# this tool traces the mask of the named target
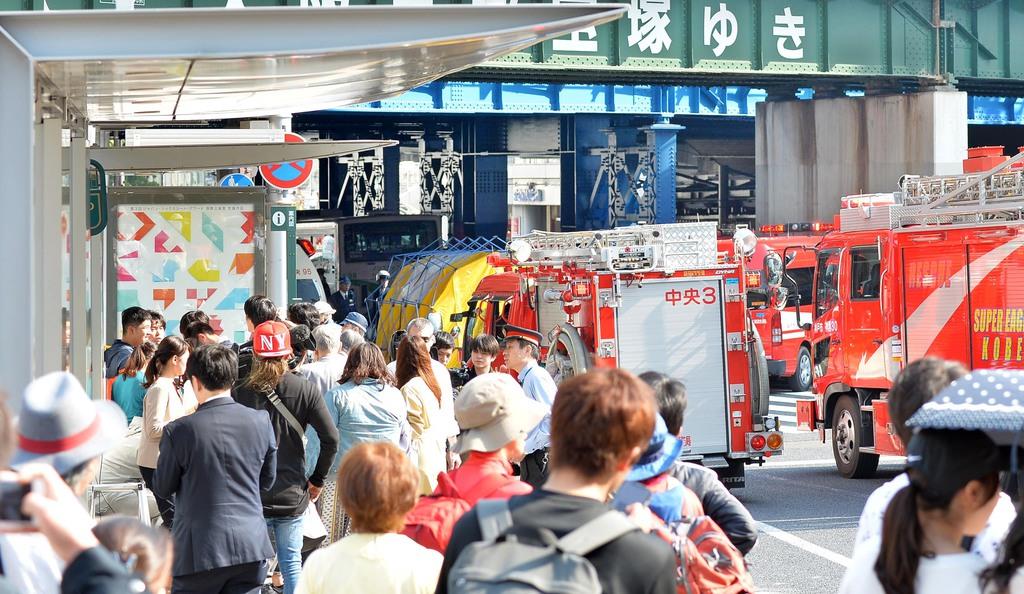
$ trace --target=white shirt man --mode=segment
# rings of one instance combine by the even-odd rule
[[[547,450],[550,444],[550,428],[551,410],[558,387],[549,373],[537,361],[540,351],[540,342],[542,335],[534,330],[508,325],[505,329],[504,356],[506,365],[517,372],[518,378],[527,396],[545,407],[547,412],[543,419],[527,436],[525,449],[526,455],[521,466],[521,478],[538,489],[547,478]]]
[[[103,455],[96,480],[98,484],[142,482],[142,478],[137,461],[137,454],[142,432],[142,417],[135,417],[129,425],[126,433],[121,441]],[[133,516],[138,515],[138,499],[136,493],[126,492],[96,494],[99,500],[97,512],[100,517],[115,514]],[[147,489],[146,494],[150,512],[150,519],[154,524],[159,518],[159,510],[151,493]]]
[[[338,383],[343,373],[347,360],[347,355],[339,353],[341,343],[340,339],[341,327],[334,324],[324,324],[314,329],[312,333],[316,346],[317,361],[300,366],[296,371],[319,388],[323,396]]]

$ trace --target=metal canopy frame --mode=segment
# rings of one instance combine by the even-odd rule
[[[396,145],[397,141],[350,140],[300,143],[219,144],[213,145],[92,148],[88,150],[89,158],[97,161],[109,172],[142,172],[199,169],[219,169],[278,162],[293,161],[350,155]],[[71,150],[64,150],[64,170],[70,169]]]
[[[0,195],[0,252],[8,285],[0,294],[0,334],[0,390],[14,396],[9,403],[17,410],[20,393],[32,378],[63,367],[59,335],[62,328],[60,213],[62,167],[61,132],[66,123],[73,124],[70,171],[72,222],[84,221],[86,144],[81,137],[88,122],[195,121],[285,114],[385,99],[471,66],[586,27],[592,27],[620,18],[627,8],[620,5],[515,6],[335,7],[312,11],[298,8],[190,9],[127,11],[0,12],[0,159],[12,173]],[[102,348],[102,320],[95,315],[101,309],[103,244],[100,236],[89,239],[91,257],[86,264],[81,231],[73,229],[71,323],[73,339],[84,337],[79,325],[85,323],[85,267],[92,274],[90,340],[93,350]],[[72,369],[84,380],[84,360],[73,352]],[[102,390],[93,380],[94,395]]]

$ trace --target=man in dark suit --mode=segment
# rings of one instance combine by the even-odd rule
[[[328,297],[328,302],[334,310],[333,319],[337,324],[342,324],[346,316],[353,311],[357,311],[355,292],[351,288],[351,279],[347,276],[342,276],[338,283],[338,290]]]
[[[261,491],[269,490],[275,479],[277,454],[273,429],[267,412],[254,410],[238,404],[231,398],[230,390],[237,377],[237,361],[233,350],[217,345],[207,345],[197,348],[189,357],[186,373],[200,404],[195,413],[168,424],[164,429],[154,481],[155,491],[162,496],[175,495],[180,520],[175,521],[172,532],[175,546],[173,594],[207,593],[240,594],[258,591],[266,577],[266,560],[274,555],[263,517]]]

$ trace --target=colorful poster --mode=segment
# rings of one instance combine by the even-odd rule
[[[210,315],[213,327],[226,339],[242,342],[247,338],[242,304],[254,291],[256,254],[254,242],[255,213],[252,205],[207,203],[200,205],[164,204],[148,205],[124,205],[117,208],[116,274],[118,311],[136,305],[162,312],[167,321],[167,334],[177,333],[180,319],[185,312],[200,309]]]

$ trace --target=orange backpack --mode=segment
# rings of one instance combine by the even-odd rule
[[[742,554],[731,542],[714,520],[706,516],[697,516],[684,519],[677,527],[677,534],[685,532],[686,539],[678,542],[682,549],[677,546],[677,558],[682,560],[679,567],[678,591],[687,594],[738,594],[754,592],[754,585]]]
[[[677,559],[677,591],[681,594],[741,594],[754,592],[754,584],[746,565],[744,557],[714,520],[705,515],[699,499],[690,489],[685,488],[683,508],[683,520],[661,528],[657,532],[660,537],[673,546]]]

